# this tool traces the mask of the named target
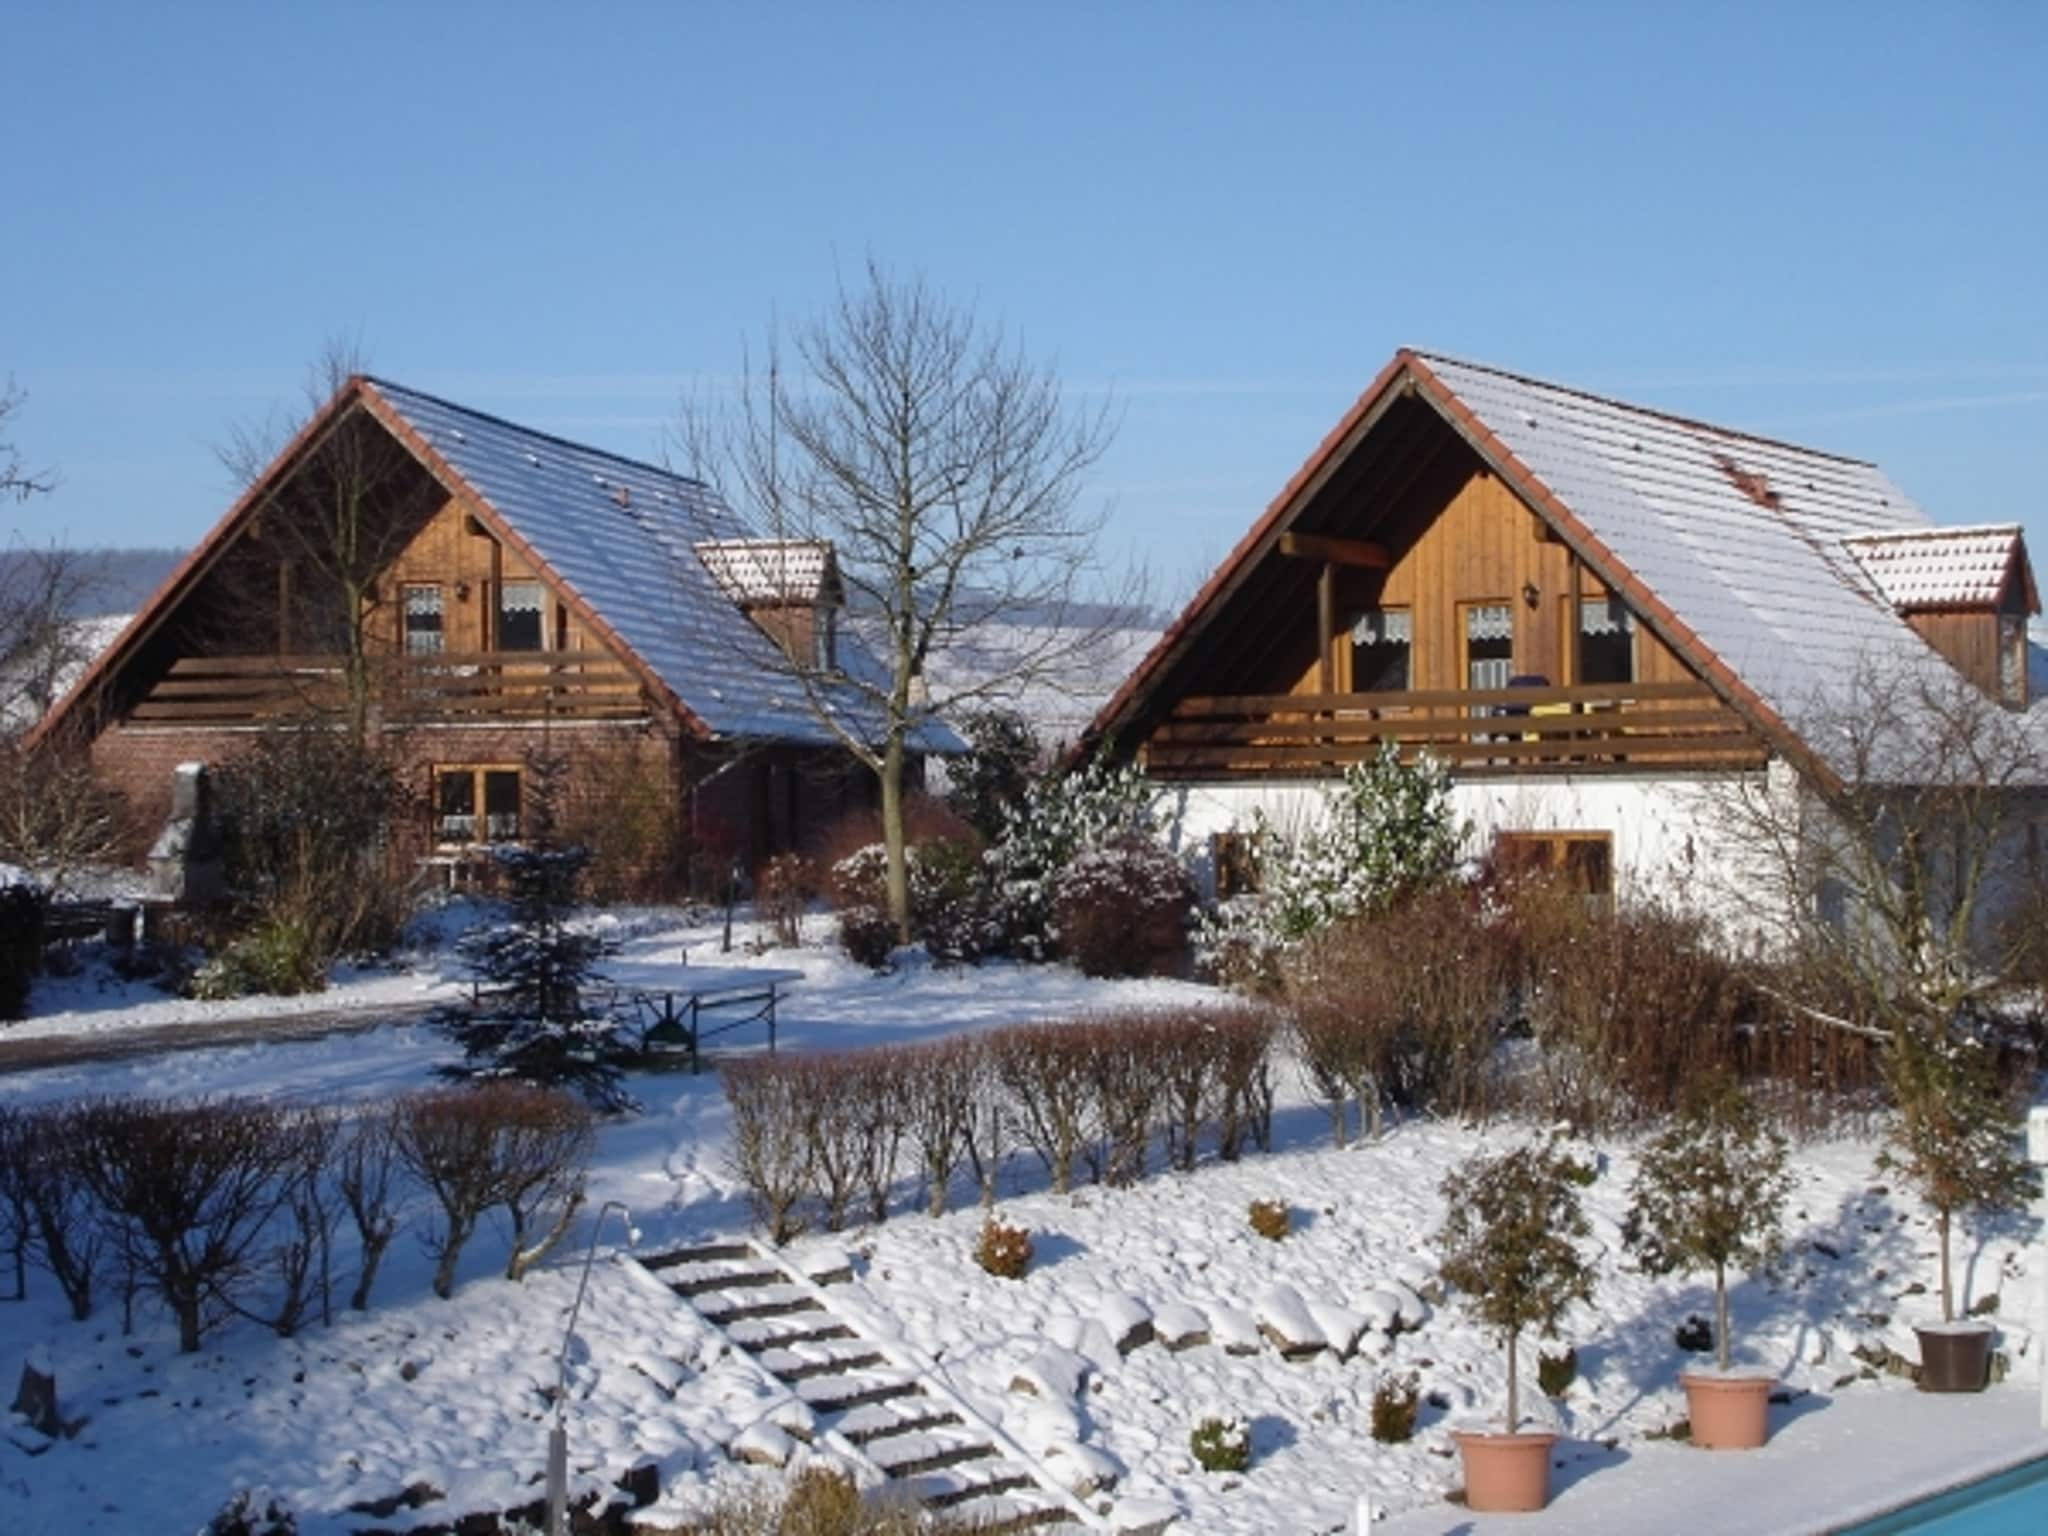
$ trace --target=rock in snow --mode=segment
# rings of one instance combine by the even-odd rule
[[[1318,1353],[1326,1347],[1328,1341],[1298,1293],[1291,1287],[1280,1285],[1269,1288],[1260,1295],[1255,1305],[1255,1314],[1259,1330],[1286,1358],[1299,1358]]]
[[[1010,1384],[1010,1390],[1058,1401],[1070,1401],[1079,1395],[1089,1366],[1087,1361],[1073,1351],[1055,1343],[1043,1347],[1016,1372]]]
[[[1099,1317],[1120,1356],[1152,1341],[1155,1335],[1154,1315],[1141,1301],[1127,1295],[1112,1295],[1105,1298]]]
[[[1209,1343],[1211,1338],[1208,1320],[1199,1309],[1185,1303],[1176,1302],[1162,1305],[1152,1319],[1155,1335],[1171,1351],[1177,1352]]]

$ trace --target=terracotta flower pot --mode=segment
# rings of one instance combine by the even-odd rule
[[[1767,1439],[1767,1416],[1769,1397],[1776,1381],[1768,1375],[1730,1375],[1684,1371],[1679,1378],[1687,1394],[1691,1444],[1709,1450],[1741,1450],[1761,1447]]]
[[[1550,1454],[1557,1437],[1551,1432],[1497,1433],[1454,1431],[1452,1437],[1459,1447],[1463,1461],[1467,1507],[1476,1512],[1527,1512],[1541,1510],[1547,1503]]]
[[[1987,1384],[1992,1330],[1982,1323],[1960,1322],[1915,1328],[1921,1357],[1918,1385],[1923,1392],[1979,1392]]]

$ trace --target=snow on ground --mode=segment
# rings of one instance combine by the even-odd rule
[[[1440,1497],[1458,1481],[1449,1425],[1498,1412],[1504,1373],[1499,1350],[1429,1284],[1442,1173],[1471,1152],[1512,1144],[1525,1130],[1404,1123],[1379,1144],[1330,1149],[1325,1119],[1283,1067],[1275,1151],[1182,1174],[1153,1171],[1137,1187],[1053,1196],[1028,1155],[1005,1167],[1000,1215],[1032,1230],[1037,1260],[1021,1282],[986,1277],[968,1258],[981,1218],[969,1208],[932,1221],[908,1178],[885,1226],[800,1240],[795,1254],[832,1246],[858,1254],[855,1283],[837,1290],[1019,1441],[1117,1471],[1120,1496],[1165,1500],[1202,1536],[1342,1530],[1362,1492],[1417,1531],[1469,1527]],[[176,1357],[167,1324],[146,1305],[126,1338],[116,1296],[85,1326],[66,1321],[39,1276],[28,1304],[0,1305],[0,1375],[40,1344],[53,1354],[67,1414],[90,1417],[80,1437],[51,1446],[0,1432],[0,1530],[193,1530],[239,1485],[266,1483],[298,1507],[307,1536],[367,1523],[347,1508],[424,1479],[450,1496],[379,1521],[387,1526],[530,1501],[545,1451],[544,1399],[587,1230],[523,1286],[497,1279],[503,1239],[481,1236],[452,1303],[429,1295],[425,1259],[410,1234],[396,1244],[372,1311],[282,1342],[247,1322],[225,1327],[198,1357]],[[1741,1352],[1781,1373],[1794,1392],[1783,1443],[1824,1446],[1827,1462],[1800,1458],[1800,1509],[1846,1507],[1873,1474],[1855,1447],[1990,1409],[1922,1400],[1894,1378],[1868,1379],[1858,1346],[1913,1352],[1909,1321],[1931,1315],[1932,1241],[1918,1210],[1875,1178],[1868,1144],[1838,1142],[1801,1148],[1789,1262],[1776,1280],[1742,1280],[1732,1298]],[[787,1406],[743,1358],[726,1353],[687,1307],[607,1255],[598,1265],[572,1357],[574,1460],[591,1487],[652,1456],[681,1504],[709,1480],[738,1477],[722,1447]],[[1683,1415],[1671,1329],[1689,1313],[1711,1314],[1711,1288],[1697,1276],[1651,1282],[1627,1265],[1617,1231],[1633,1163],[1627,1149],[1605,1146],[1588,1200],[1601,1259],[1598,1303],[1569,1321],[1581,1377],[1559,1403],[1535,1406],[1566,1435],[1566,1509],[1589,1511],[1648,1497],[1640,1481],[1684,1489],[1730,1461],[1646,1439]],[[802,971],[781,1012],[785,1048],[862,1046],[1130,1003],[1215,997],[1183,982],[1092,982],[1060,967],[869,973],[826,949],[762,950],[743,924],[741,947],[762,965]],[[451,1049],[431,1028],[414,1024],[307,1041],[230,1047],[0,1076],[0,1105],[106,1092],[266,1092],[359,1101],[425,1082]],[[649,1250],[746,1227],[745,1201],[726,1167],[727,1115],[714,1075],[634,1078],[645,1113],[604,1128],[590,1198],[626,1202]],[[645,911],[603,919],[625,946],[609,970],[626,990],[675,987],[694,965],[746,963],[749,954],[719,955],[716,929]],[[1971,1301],[1996,1294],[2003,1348],[2034,1372],[2023,1220],[1958,1234],[1959,1286]],[[1243,1475],[1202,1474],[1186,1450],[1195,1407],[1223,1403],[1250,1422],[1255,1459]],[[1382,1374],[1415,1371],[1431,1400],[1414,1443],[1382,1447],[1369,1438],[1370,1393]],[[1357,1341],[1357,1355],[1285,1360],[1258,1329]],[[1245,1213],[1254,1198],[1287,1201],[1295,1231],[1278,1244],[1252,1234]],[[1161,1334],[1210,1342],[1116,1348],[1147,1315]]]

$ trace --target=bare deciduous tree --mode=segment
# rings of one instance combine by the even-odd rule
[[[302,447],[296,470],[270,489],[257,515],[258,537],[270,543],[289,574],[279,603],[292,630],[289,648],[339,654],[344,673],[347,725],[358,742],[366,736],[380,650],[375,638],[385,597],[379,580],[416,531],[434,484],[402,445],[359,407],[328,423]],[[281,415],[234,429],[215,454],[241,485],[256,486],[294,432],[318,414],[352,378],[366,371],[362,347],[352,338],[334,338],[308,370],[303,393],[304,411],[297,421]]]
[[[2048,763],[2025,715],[2007,710],[1956,673],[1933,667],[1912,671],[1861,668],[1833,707],[1814,711],[1801,729],[1820,759],[1797,769],[1782,764],[1766,775],[1735,776],[1706,790],[1704,823],[1735,852],[1727,875],[1744,911],[1766,913],[1786,931],[1784,948],[1815,1007],[1852,1013],[1845,1023],[1887,1040],[1906,1027],[1945,1029],[2000,988],[2009,967],[1999,917],[2032,881],[2033,824],[2048,808]]]
[[[20,408],[26,397],[10,376],[0,386],[0,500],[8,499],[25,500],[32,495],[47,492],[55,482],[49,471],[32,471],[27,468],[11,439],[6,435],[8,419]]]
[[[1083,479],[1109,446],[1114,424],[1107,404],[1075,409],[1050,370],[1033,364],[1005,333],[939,296],[920,277],[901,278],[870,260],[860,280],[793,336],[793,358],[771,333],[763,372],[749,365],[736,403],[728,412],[686,410],[682,438],[693,470],[719,487],[766,540],[830,542],[849,600],[881,652],[876,676],[823,668],[815,655],[788,654],[783,662],[816,716],[879,780],[891,915],[908,938],[908,887],[903,818],[905,768],[919,730],[951,712],[1036,689],[1078,686],[1136,605],[1132,583],[1106,581],[1096,550],[1104,518],[1080,509]],[[1002,637],[968,670],[933,667],[968,629]]]

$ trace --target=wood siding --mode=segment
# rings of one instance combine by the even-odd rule
[[[1410,688],[1432,690],[1464,687],[1460,604],[1504,601],[1513,613],[1512,674],[1542,676],[1558,686],[1570,681],[1565,650],[1570,610],[1571,554],[1564,544],[1545,538],[1545,524],[1477,461],[1448,494],[1424,495],[1395,510],[1391,527],[1370,526],[1361,508],[1358,527],[1343,530],[1387,544],[1392,558],[1386,571],[1344,570],[1339,576],[1331,675],[1338,691],[1353,691],[1349,629],[1358,612],[1370,607],[1407,608],[1413,620]],[[1662,641],[1639,624],[1636,635],[1636,682],[1684,681],[1695,675]],[[1312,638],[1307,666],[1273,682],[1275,692],[1312,693],[1321,689]],[[1317,618],[1312,595],[1299,612],[1276,617],[1276,622],[1299,626],[1313,637]],[[1588,601],[1609,595],[1591,571],[1581,570],[1579,595]],[[1534,586],[1538,601],[1530,607],[1524,587]]]
[[[459,500],[449,498],[395,558],[377,590],[378,606],[371,625],[379,642],[397,650],[402,616],[402,588],[413,583],[434,583],[442,587],[443,647],[448,653],[496,650],[493,626],[500,583],[538,581],[543,579],[515,553],[502,547],[469,517]],[[588,649],[597,644],[558,593],[549,590],[543,613],[547,649]]]

